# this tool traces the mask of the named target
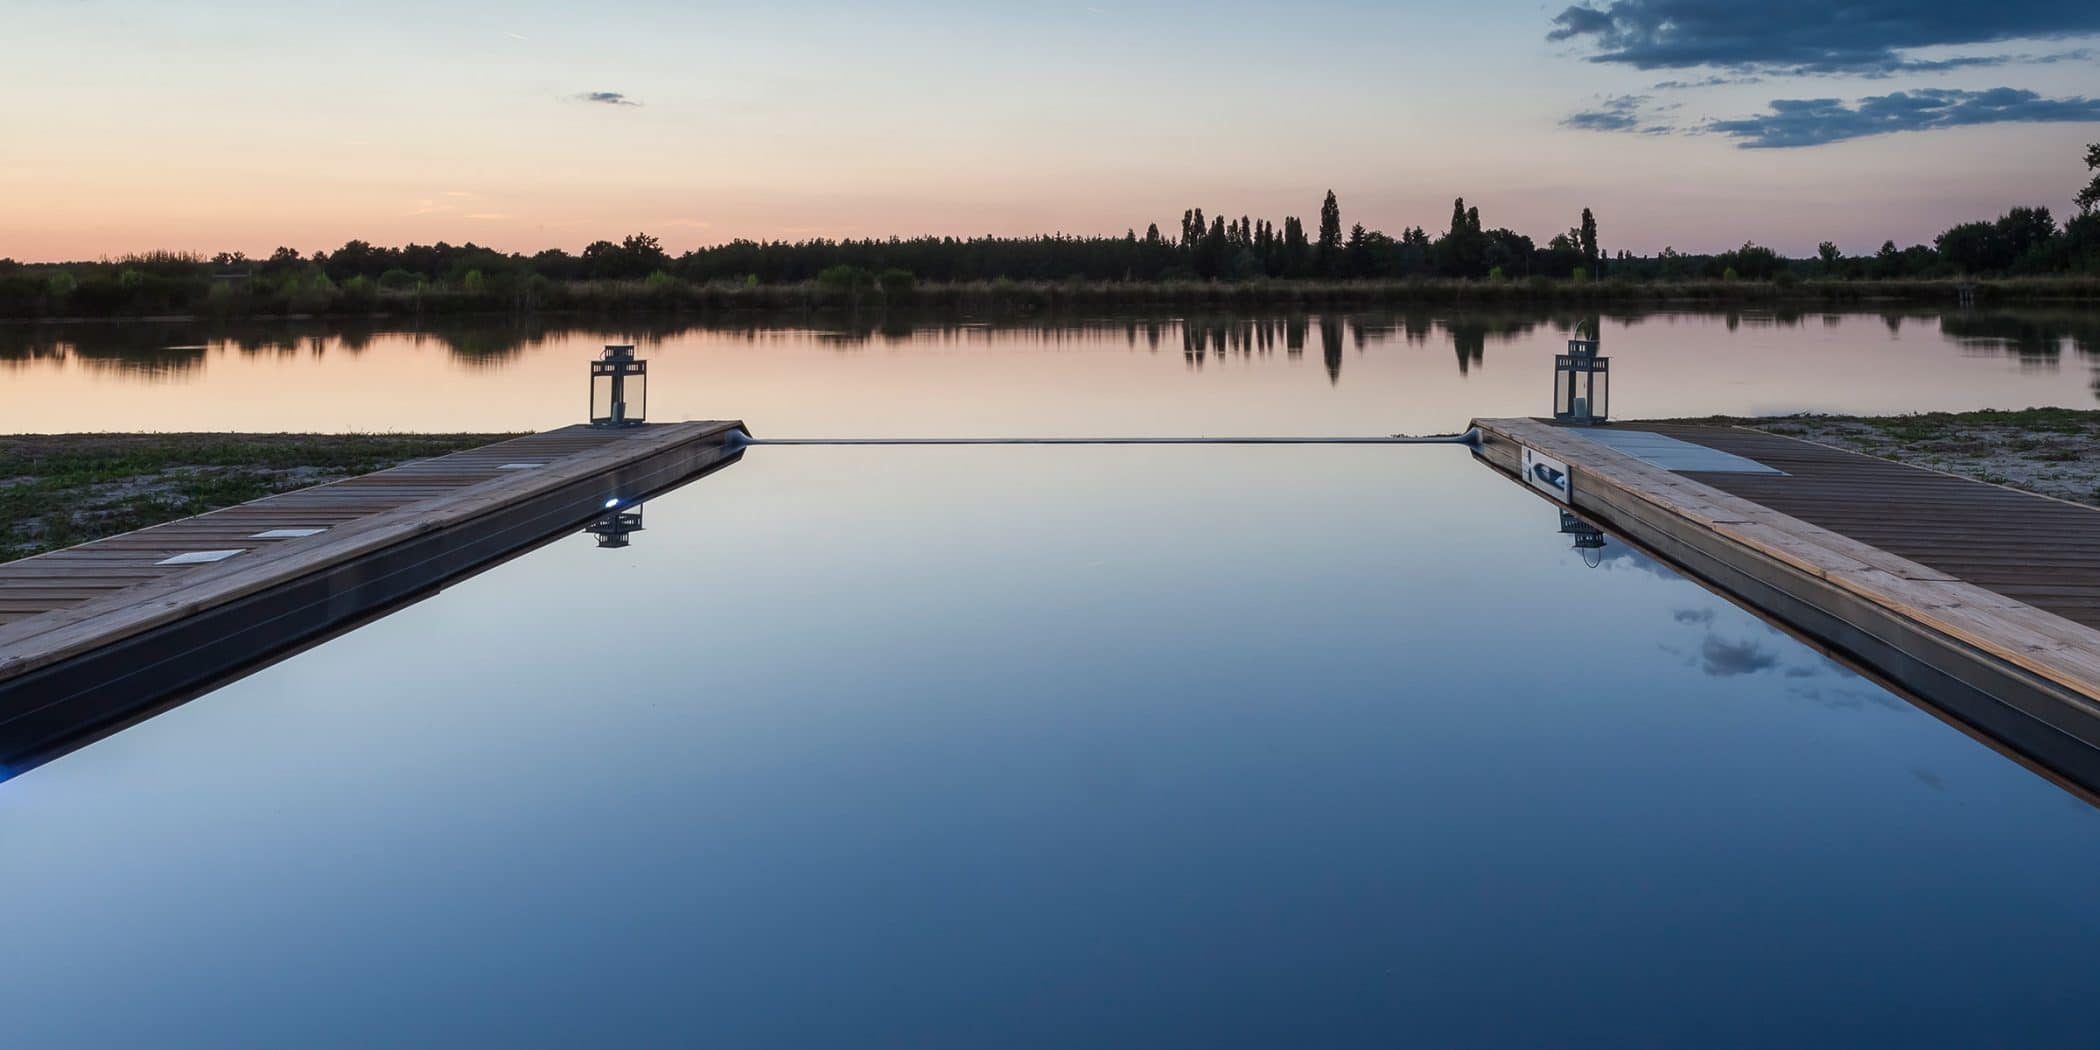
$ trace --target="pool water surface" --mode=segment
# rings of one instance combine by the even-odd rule
[[[0,785],[0,1013],[18,1046],[684,1043],[741,1046],[2065,1043],[2089,1038],[2087,949],[2100,931],[2100,823],[2085,802],[1616,541],[1587,566],[1547,503],[1452,447],[754,448],[732,468],[651,501],[629,548],[571,536]]]

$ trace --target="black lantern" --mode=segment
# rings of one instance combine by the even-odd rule
[[[1567,353],[1555,356],[1555,404],[1554,417],[1557,422],[1583,426],[1602,424],[1608,419],[1608,401],[1609,359],[1598,355],[1599,343],[1595,339],[1569,339]]]
[[[601,548],[623,548],[629,546],[631,534],[643,530],[643,507],[639,504],[629,507],[619,507],[615,500],[604,514],[585,526],[584,531],[597,537],[597,546]]]
[[[1598,567],[1602,560],[1602,552],[1606,544],[1603,532],[1569,511],[1559,511],[1560,521],[1559,533],[1573,538],[1572,549],[1580,551],[1585,564],[1592,568]]]
[[[591,396],[590,417],[591,425],[601,427],[619,427],[641,424],[646,418],[646,361],[634,358],[634,347],[630,345],[607,345],[600,358],[591,362]]]

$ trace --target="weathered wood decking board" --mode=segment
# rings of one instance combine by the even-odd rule
[[[694,422],[607,429],[574,426],[421,461],[0,565],[0,776],[38,750],[399,601],[595,517],[609,497],[629,502],[737,459],[739,422]],[[239,550],[218,562],[167,564],[179,554]],[[313,529],[314,535],[265,538],[260,532]]]
[[[1669,471],[1586,438],[1581,430],[1528,419],[1481,420],[1481,458],[1514,476],[1524,445],[1570,464],[1574,507],[1767,613],[1852,655],[1892,681],[2091,790],[2100,782],[2100,511],[1775,435],[1738,429],[1619,423],[1613,429],[1648,430],[1757,461],[1784,474]]]

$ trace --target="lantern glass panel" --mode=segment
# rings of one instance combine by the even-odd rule
[[[1600,358],[1595,361],[1596,369],[1592,374],[1592,385],[1589,409],[1590,415],[1596,422],[1604,422],[1608,417],[1608,399],[1609,373],[1606,359]]]
[[[1576,393],[1575,387],[1576,375],[1572,368],[1571,358],[1567,355],[1557,355],[1556,360],[1554,406],[1554,413],[1557,419],[1566,419],[1571,417]]]
[[[613,376],[608,372],[594,370],[591,379],[591,395],[590,418],[593,423],[606,424],[611,422]]]

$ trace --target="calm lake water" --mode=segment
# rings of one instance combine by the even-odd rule
[[[653,418],[744,418],[763,436],[1367,434],[1456,430],[1474,415],[1529,415],[1549,410],[1550,366],[1580,314],[1383,314],[1064,318],[1017,322],[928,319],[865,327],[714,324],[554,328],[487,320],[449,321],[421,332],[293,323],[223,330],[187,325],[0,327],[0,431],[159,430],[453,431],[543,429],[579,420],[585,410],[585,362],[607,342],[638,342],[651,362]],[[2100,310],[1795,313],[1767,310],[1732,313],[1650,313],[1603,317],[1603,344],[1615,363],[1614,411],[1624,418],[1821,411],[1864,413],[2095,405],[2100,352]]]
[[[691,1045],[725,1046],[2064,1045],[2091,1041],[2089,949],[2100,936],[2100,813],[1929,715],[1623,546],[1586,567],[1546,503],[1449,446],[1277,448],[753,448],[737,466],[650,502],[633,547],[610,551],[574,535],[0,786],[0,1006],[11,1046]],[[1508,364],[1529,390],[1549,333],[1531,333],[1456,374],[1435,347],[1397,339],[1345,352],[1341,382],[1268,358],[1193,367],[1098,334],[1065,344],[959,333],[951,346],[826,348],[812,336],[682,337],[660,359],[758,367],[775,353],[824,362],[835,393],[866,377],[878,398],[945,360],[963,400],[1018,372],[1126,425],[1171,430],[1270,403],[1242,428],[1382,426],[1374,403],[1412,404],[1423,427],[1472,409],[1431,406],[1404,378],[1439,376],[1444,398]],[[1843,367],[1911,353],[1988,382],[2084,384],[2075,357],[2050,374],[1956,349],[1923,323]],[[1674,341],[1711,364],[1756,331],[1678,320],[1616,333],[1656,363]],[[1237,393],[1148,414],[1143,383],[1116,395],[1080,380],[1120,374]],[[1057,415],[979,416],[973,404],[941,418],[949,428],[1048,428]],[[504,368],[574,372],[581,341],[528,350]],[[470,389],[475,373],[434,347],[390,350]],[[206,350],[195,390],[258,359]],[[1350,414],[1321,415],[1322,396],[1362,388]],[[858,427],[888,418],[840,397]],[[1774,338],[1839,341],[1818,324]],[[330,349],[283,368],[335,368]]]

